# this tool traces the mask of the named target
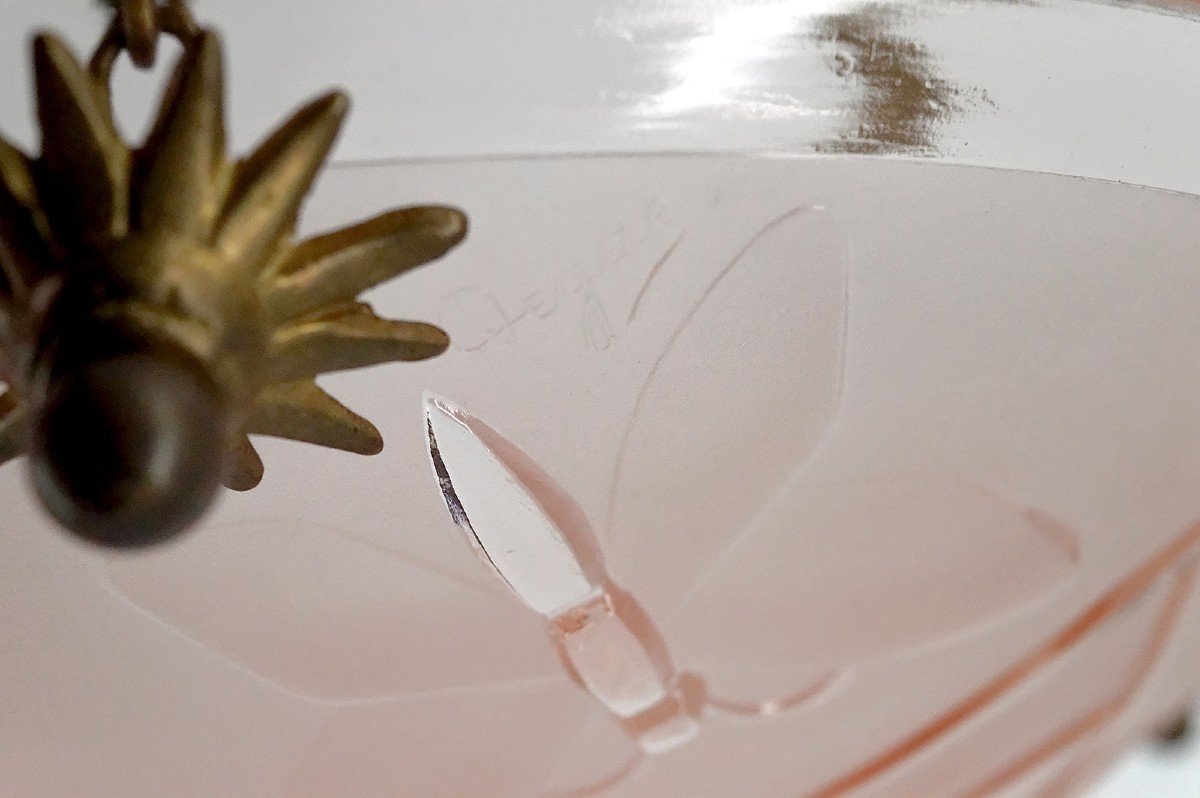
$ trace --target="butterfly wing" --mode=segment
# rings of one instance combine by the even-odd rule
[[[173,547],[139,558],[113,560],[106,566],[112,583],[122,596],[212,651],[286,690],[317,700],[363,700],[521,680],[553,673],[558,669],[541,624],[506,595],[408,561],[339,531],[300,520],[275,518],[264,522],[246,521],[213,526]]]
[[[683,611],[663,625],[678,658],[705,678],[713,695],[751,704],[782,702],[822,679],[867,658],[929,645],[998,621],[1042,597],[1070,574],[1077,553],[1072,534],[1049,519],[1027,512],[972,484],[948,479],[912,476],[829,483],[796,482],[767,506],[741,540],[729,547],[717,568],[693,586]]]
[[[621,453],[605,552],[612,574],[660,624],[677,666],[701,675],[715,699],[739,708],[779,707],[812,692],[846,667],[864,658],[929,643],[997,619],[1042,595],[1063,579],[1073,563],[1072,534],[968,483],[928,476],[890,474],[854,482],[813,485],[805,474],[838,412],[842,391],[847,323],[847,250],[832,212],[805,206],[769,221],[718,275],[667,344],[642,392]]]
[[[763,505],[810,456],[834,416],[841,391],[846,313],[846,247],[833,217],[819,208],[802,206],[770,219],[727,262],[676,329],[642,389],[619,459],[605,552],[613,577],[636,596],[653,618],[668,615],[693,583],[709,569]]]

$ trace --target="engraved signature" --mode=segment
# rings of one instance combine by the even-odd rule
[[[572,313],[577,319],[577,329],[582,345],[597,351],[606,351],[635,319],[637,308],[649,284],[682,239],[682,231],[648,267],[649,274],[628,315],[611,313],[610,307],[616,300],[610,296],[616,286],[616,279],[625,269],[643,261],[643,250],[665,230],[679,230],[662,200],[654,199],[642,206],[635,215],[599,238],[591,251],[585,251],[563,268],[548,268],[541,272],[550,275],[546,280],[528,284],[507,295],[473,286],[460,288],[444,296],[439,304],[443,309],[442,326],[452,331],[453,347],[461,351],[472,352],[516,340],[524,327],[564,312]]]

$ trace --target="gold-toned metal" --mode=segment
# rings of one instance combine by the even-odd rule
[[[157,12],[155,0],[122,0],[118,12],[125,43],[132,61],[139,67],[145,69],[153,66],[157,50],[158,29],[157,24]]]
[[[937,60],[926,45],[904,34],[904,9],[883,3],[865,3],[850,10],[817,16],[814,36],[834,48],[836,54],[830,65],[837,77],[855,81],[860,95],[849,118],[853,124],[837,138],[816,143],[817,151],[828,153],[931,155],[935,153],[936,132],[946,121],[974,105],[986,104],[986,96],[955,85],[938,74]]]
[[[43,34],[34,43],[38,114],[43,150],[36,160],[0,140],[0,374],[10,387],[0,399],[0,459],[23,453],[65,338],[97,321],[131,330],[150,347],[184,351],[218,390],[227,422],[222,436],[228,443],[226,486],[246,491],[260,482],[264,468],[246,433],[277,436],[369,455],[383,448],[378,430],[321,390],[313,379],[326,372],[433,357],[448,347],[448,335],[430,324],[383,319],[356,298],[363,291],[443,255],[466,236],[466,218],[458,209],[431,206],[392,211],[367,222],[306,241],[296,241],[295,229],[302,204],[331,149],[349,105],[343,93],[331,93],[302,108],[243,161],[233,161],[226,152],[221,50],[215,33],[198,28],[181,2],[158,6],[147,0],[126,0],[86,69],[57,37]],[[186,47],[147,141],[133,149],[118,135],[109,98],[112,68],[123,49],[140,65],[152,63],[158,34],[177,36]]]
[[[1158,730],[1156,737],[1159,745],[1167,749],[1177,749],[1186,746],[1194,737],[1196,730],[1195,716],[1191,710],[1187,710],[1176,716],[1169,724]]]
[[[200,35],[201,31],[184,0],[168,0],[164,5],[156,5],[154,0],[113,0],[117,14],[93,56],[88,70],[106,86],[111,80],[112,71],[121,52],[127,52],[135,65],[143,69],[153,66],[157,52],[157,39],[164,34],[175,37],[185,46]]]

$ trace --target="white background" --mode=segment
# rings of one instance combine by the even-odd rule
[[[1093,798],[1196,798],[1200,793],[1200,737],[1195,737],[1181,750],[1165,750],[1149,746],[1129,754],[1112,775],[1094,791]]]

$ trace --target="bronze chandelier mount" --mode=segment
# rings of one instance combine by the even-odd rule
[[[248,436],[268,435],[364,454],[378,453],[384,444],[376,427],[329,396],[315,381],[322,374],[397,361],[418,361],[437,356],[450,344],[446,333],[429,323],[383,319],[358,298],[364,291],[442,256],[466,236],[466,217],[453,207],[421,206],[391,211],[348,228],[301,241],[296,229],[303,203],[330,153],[349,106],[344,93],[332,92],[304,106],[245,158],[233,159],[226,150],[223,67],[219,36],[197,24],[182,1],[122,0],[88,65],[83,65],[57,36],[37,35],[32,46],[42,153],[34,158],[0,139],[0,375],[8,388],[0,399],[0,460],[27,455],[33,483],[44,506],[61,524],[91,542],[132,547],[166,540],[197,521],[222,485],[248,491],[262,480],[264,466]],[[160,36],[178,37],[184,48],[147,140],[132,147],[119,135],[111,102],[111,75],[122,51],[141,68],[153,65]]]

